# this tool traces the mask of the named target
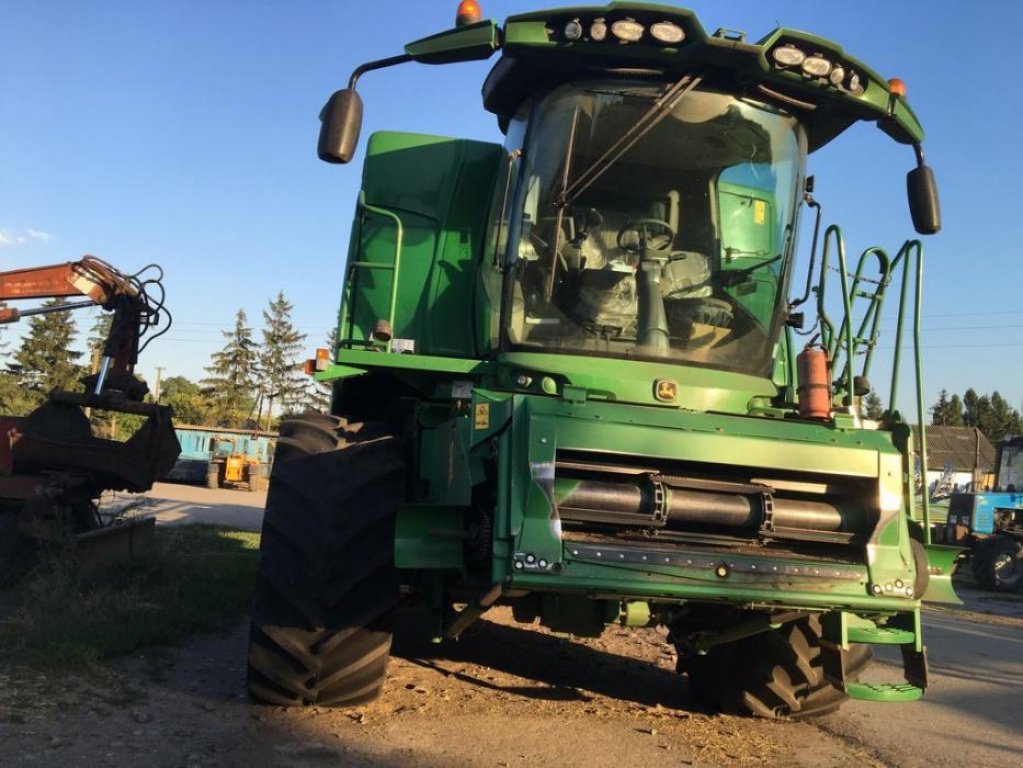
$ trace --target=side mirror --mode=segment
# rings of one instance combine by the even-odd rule
[[[907,174],[907,188],[910,211],[915,229],[918,233],[926,235],[937,233],[941,227],[941,219],[937,188],[932,168],[922,163]]]
[[[350,162],[354,155],[360,134],[363,111],[362,99],[354,89],[348,88],[334,92],[320,113],[321,125],[317,150],[319,158],[326,162],[344,164]]]

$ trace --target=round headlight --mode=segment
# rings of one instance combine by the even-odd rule
[[[599,42],[605,40],[607,33],[607,28],[606,24],[601,18],[592,23],[589,31],[591,40]]]
[[[582,36],[583,29],[582,26],[578,20],[572,20],[567,23],[564,29],[564,35],[567,40],[572,41],[579,40]]]
[[[832,68],[831,62],[819,56],[812,56],[806,58],[802,63],[802,71],[808,75],[816,77],[822,77],[828,75]]]
[[[834,85],[837,86],[841,85],[845,77],[845,71],[843,67],[836,65],[832,70],[828,80]]]
[[[782,66],[799,66],[806,58],[805,53],[791,45],[787,45],[774,49],[772,56],[776,63]]]
[[[661,22],[653,24],[650,28],[650,32],[653,37],[660,42],[667,44],[673,44],[681,42],[685,36],[683,29],[677,25],[669,22]]]
[[[643,25],[631,20],[618,20],[612,26],[611,31],[618,39],[627,42],[635,42],[641,39],[644,31]]]

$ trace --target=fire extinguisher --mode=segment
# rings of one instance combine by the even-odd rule
[[[832,399],[830,369],[827,352],[819,345],[811,341],[796,358],[797,366],[799,405],[799,415],[805,419],[828,420],[831,415],[831,405]]]

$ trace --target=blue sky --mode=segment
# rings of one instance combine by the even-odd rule
[[[280,290],[295,304],[294,319],[313,347],[323,344],[335,314],[362,158],[343,168],[320,163],[315,155],[319,108],[357,64],[400,53],[404,43],[451,26],[457,2],[396,0],[389,3],[166,1],[136,2],[4,0],[0,16],[0,270],[70,260],[92,252],[129,272],[150,262],[162,264],[175,327],[145,352],[138,371],[152,382],[156,368],[198,379],[241,307],[258,329],[267,301]],[[997,0],[963,6],[960,2],[693,2],[689,3],[709,32],[719,27],[743,30],[754,40],[781,24],[834,39],[885,77],[901,77],[927,132],[925,151],[939,181],[944,221],[942,234],[926,240],[925,336],[927,401],[940,389],[999,391],[1017,408],[1023,406],[1023,220],[1017,193],[1023,162],[1018,146],[1023,104],[1016,55],[1023,3]],[[810,159],[826,221],[842,224],[851,253],[877,244],[894,252],[911,231],[905,196],[905,173],[914,165],[911,149],[895,144],[873,126],[857,126]],[[480,106],[479,91],[489,63],[435,67],[412,64],[365,75],[359,86],[367,109],[362,140],[374,129],[397,129],[500,141],[495,119]],[[512,13],[560,5],[532,0],[481,0],[485,16],[501,19]],[[92,319],[80,315],[79,327],[86,331]]]

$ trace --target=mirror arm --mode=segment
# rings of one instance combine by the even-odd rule
[[[349,81],[348,88],[354,90],[361,75],[369,71],[385,68],[412,61],[413,57],[407,54],[391,57],[384,59],[372,61],[361,65],[354,70]]]
[[[921,143],[918,142],[913,144],[914,151],[916,156],[917,164],[918,167],[921,167],[925,165],[925,162],[923,148]]]

